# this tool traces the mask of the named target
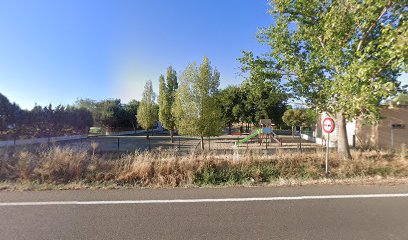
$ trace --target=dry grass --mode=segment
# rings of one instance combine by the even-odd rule
[[[50,185],[61,188],[61,184],[67,186],[112,186],[166,187],[216,185],[235,185],[239,184],[250,185],[267,184],[283,182],[305,182],[340,181],[350,179],[361,179],[408,178],[408,162],[406,150],[395,153],[380,151],[355,151],[353,155],[354,161],[345,161],[338,158],[333,153],[330,157],[330,172],[327,177],[324,173],[324,164],[322,154],[312,153],[297,153],[279,152],[273,155],[261,155],[250,152],[239,156],[239,160],[232,154],[217,155],[209,153],[201,153],[195,152],[185,155],[178,155],[174,152],[160,150],[151,152],[138,152],[122,155],[96,155],[94,149],[77,149],[65,147],[52,147],[33,150],[19,150],[15,152],[2,149],[0,153],[0,179],[3,183],[3,187],[17,183],[29,185],[40,185],[48,189]]]

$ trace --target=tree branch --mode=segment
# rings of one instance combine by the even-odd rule
[[[367,38],[369,33],[373,30],[379,21],[380,20],[391,5],[393,1],[391,0],[389,0],[385,6],[384,7],[380,15],[379,16],[370,26],[364,33],[362,38],[358,45],[357,50],[358,51],[360,51]]]
[[[324,42],[324,38],[323,40],[324,36],[319,36],[318,39],[322,48],[325,49]]]

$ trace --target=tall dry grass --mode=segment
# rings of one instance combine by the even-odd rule
[[[52,147],[33,150],[21,150],[13,151],[4,149],[0,151],[0,180],[23,182],[27,181],[32,182],[52,184],[63,184],[75,182],[93,183],[98,182],[107,182],[119,185],[128,185],[161,187],[195,185],[239,184],[246,183],[254,184],[267,183],[283,179],[291,179],[306,180],[327,178],[342,179],[356,177],[374,176],[389,177],[408,177],[408,162],[406,153],[396,153],[380,151],[353,151],[353,160],[349,161],[342,160],[333,153],[330,157],[330,172],[327,177],[324,173],[324,163],[322,154],[312,153],[291,153],[282,151],[272,155],[261,155],[249,152],[239,156],[239,160],[232,154],[217,155],[212,153],[191,152],[190,154],[180,155],[176,152],[160,150],[149,152],[138,152],[122,155],[108,154],[102,155],[96,154],[93,149],[61,147]]]

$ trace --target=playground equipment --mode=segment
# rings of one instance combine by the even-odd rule
[[[277,135],[273,132],[272,123],[271,119],[261,119],[260,121],[260,125],[262,128],[257,129],[251,132],[248,136],[243,139],[236,142],[235,145],[237,147],[242,144],[250,140],[255,137],[258,137],[258,141],[261,145],[264,139],[265,139],[267,145],[267,141],[270,137],[272,143],[272,139],[273,140],[281,145],[282,145],[282,141],[275,136]]]

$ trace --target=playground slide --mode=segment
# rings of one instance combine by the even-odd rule
[[[252,131],[254,132],[248,135],[248,136],[241,140],[236,142],[235,145],[235,146],[239,146],[241,144],[246,142],[252,138],[258,135],[258,134],[262,134],[262,129],[258,129],[254,131]]]
[[[241,140],[236,142],[235,145],[235,146],[239,146],[239,145],[248,141],[252,138],[260,134],[273,134],[273,136],[275,135],[272,130],[272,128],[260,128],[251,132],[248,136]],[[272,138],[279,143],[281,142],[274,137]]]

